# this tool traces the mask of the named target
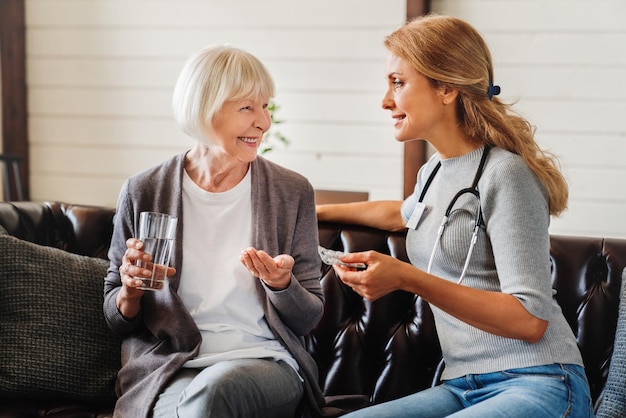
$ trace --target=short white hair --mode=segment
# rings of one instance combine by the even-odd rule
[[[186,134],[198,140],[205,140],[206,132],[211,125],[214,117],[227,101],[259,96],[273,98],[276,87],[269,72],[261,61],[249,53],[240,49],[224,45],[206,47],[190,57],[182,68],[174,89],[172,103],[174,117],[181,128]]]

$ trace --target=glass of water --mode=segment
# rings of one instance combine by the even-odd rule
[[[137,265],[143,268],[151,270],[151,277],[147,278],[141,278],[144,290],[159,290],[163,289],[167,278],[166,274],[169,263],[173,241],[175,237],[177,218],[164,213],[150,212],[141,212],[139,222],[139,240],[143,242],[143,251],[151,256],[151,260],[149,262],[137,260]]]

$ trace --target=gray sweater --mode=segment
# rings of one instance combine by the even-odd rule
[[[515,339],[500,337],[473,327],[432,306],[445,363],[444,380],[472,373],[486,373],[516,368],[555,363],[583,364],[575,338],[558,305],[554,300],[551,285],[550,243],[548,230],[550,219],[545,189],[519,156],[495,147],[489,154],[484,172],[478,184],[485,226],[480,232],[463,284],[475,288],[506,293],[515,296],[532,315],[548,321],[549,325],[542,339],[534,344]],[[413,265],[421,269],[426,269],[444,213],[454,195],[460,190],[471,186],[482,152],[482,147],[466,155],[442,161],[441,168],[435,177],[423,200],[427,208],[415,230],[410,228],[407,237],[407,252]],[[454,207],[450,220],[437,247],[431,274],[456,282],[460,276],[470,243],[477,206],[476,200],[465,194]],[[435,154],[420,170],[414,193],[402,205],[402,217],[408,222],[426,180],[439,160]]]
[[[150,416],[157,397],[171,378],[186,362],[197,354],[201,341],[199,330],[176,293],[179,283],[183,256],[182,249],[182,183],[185,154],[180,154],[158,166],[129,178],[123,186],[118,201],[109,256],[111,262],[104,285],[104,315],[111,329],[123,338],[122,349],[122,367],[118,374],[116,388],[119,398],[116,404],[114,417],[141,418]],[[257,280],[257,291],[267,321],[277,340],[282,343],[298,362],[305,387],[305,401],[313,412],[317,414],[324,400],[318,385],[318,373],[316,364],[304,347],[303,338],[317,323],[323,314],[323,295],[319,279],[321,266],[317,251],[318,239],[313,188],[303,176],[258,157],[251,165],[252,185],[252,230],[251,245],[274,256],[285,253],[292,255],[295,260],[291,285],[286,290],[274,292]],[[159,292],[147,292],[142,296],[140,316],[129,322],[118,311],[115,300],[121,286],[119,271],[128,238],[137,236],[139,213],[143,211],[155,211],[168,213],[178,217],[177,235],[170,264],[177,269],[176,275],[170,278],[170,286]],[[219,236],[206,239],[220,240]]]

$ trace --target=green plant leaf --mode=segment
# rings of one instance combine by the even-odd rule
[[[270,100],[267,107],[271,117],[272,126],[270,128],[264,135],[262,144],[259,148],[259,154],[263,155],[275,149],[275,144],[279,144],[284,147],[288,146],[290,143],[289,139],[282,133],[275,129],[276,126],[284,121],[277,118],[275,113],[281,108],[274,100]]]

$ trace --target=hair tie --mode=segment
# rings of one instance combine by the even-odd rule
[[[490,78],[488,87],[487,92],[490,101],[493,97],[500,94],[501,90],[500,86],[496,85],[493,84]]]

